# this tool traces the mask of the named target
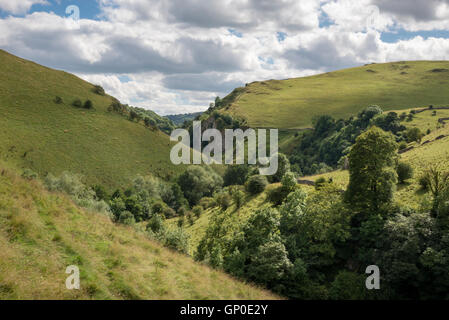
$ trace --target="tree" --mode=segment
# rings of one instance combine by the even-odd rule
[[[105,91],[102,86],[98,85],[95,85],[93,91],[97,94],[103,96],[105,95]]]
[[[382,130],[376,127],[373,127],[358,137],[349,154],[350,180],[348,188],[345,195],[347,201],[355,208],[369,212],[377,212],[382,206],[391,202],[393,195],[394,188],[397,182],[397,174],[395,170],[397,159],[397,151],[398,147],[393,135]]]
[[[223,184],[222,178],[212,169],[208,166],[203,167],[199,166],[191,166],[182,174],[178,178],[178,183],[186,198],[191,206],[196,205],[200,199],[206,196],[211,196],[213,193],[221,188]]]
[[[279,153],[278,156],[278,169],[276,173],[272,176],[273,182],[280,182],[284,176],[287,172],[290,172],[290,163],[286,155],[281,153]]]
[[[244,185],[247,179],[250,169],[248,165],[232,165],[227,167],[227,169],[223,178],[224,182],[224,186],[239,185]]]
[[[247,187],[248,192],[254,195],[256,195],[262,193],[265,189],[268,184],[267,178],[264,176],[258,175],[254,175],[256,176],[253,176],[248,180]]]
[[[93,104],[91,100],[86,100],[83,106],[85,109],[91,109],[93,108]]]
[[[403,184],[405,181],[406,180],[411,179],[413,176],[414,171],[411,165],[407,163],[401,162],[400,161],[397,168],[397,172],[399,183]]]
[[[132,122],[133,121],[139,117],[138,113],[133,110],[131,110],[129,114],[129,118]]]
[[[421,140],[424,136],[424,135],[419,128],[414,127],[407,130],[406,135],[408,143],[409,142],[421,142]]]

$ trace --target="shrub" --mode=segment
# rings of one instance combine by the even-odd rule
[[[176,217],[176,211],[175,211],[171,208],[167,206],[166,206],[163,211],[164,216],[168,219]]]
[[[111,210],[109,206],[103,200],[99,201],[94,197],[96,196],[95,191],[89,188],[82,183],[82,177],[78,175],[67,172],[63,172],[60,177],[56,177],[49,173],[44,180],[44,184],[49,191],[55,191],[67,193],[74,201],[78,205],[82,207],[94,210],[105,214],[110,217]]]
[[[217,204],[220,206],[222,210],[227,210],[231,205],[232,204],[231,197],[228,193],[223,192],[218,194],[217,193],[216,198]]]
[[[213,208],[213,207],[217,206],[217,203],[215,199],[210,197],[204,197],[199,201],[199,205],[200,205],[205,209]]]
[[[132,213],[128,211],[124,211],[120,214],[119,218],[118,222],[119,222],[126,225],[132,225],[135,223],[135,219]]]
[[[418,180],[418,182],[420,186],[421,190],[426,191],[428,191],[429,187],[429,181],[427,176],[425,175],[421,175]]]
[[[99,185],[96,185],[92,188],[95,193],[95,196],[97,200],[109,200],[109,197],[106,190],[103,186]]]
[[[54,100],[54,103],[57,104],[61,104],[63,103],[63,99],[61,97],[57,96],[56,96]]]
[[[239,190],[236,190],[232,193],[232,197],[237,208],[241,208],[244,202],[245,198],[245,194],[243,191]]]
[[[406,142],[404,141],[402,141],[399,145],[399,150],[402,151],[400,150],[405,150],[407,147],[408,146]]]
[[[192,166],[187,168],[185,172],[179,176],[178,183],[182,190],[186,199],[188,200],[190,205],[193,206],[197,204],[202,197],[206,196],[211,196],[214,192],[219,190],[223,183],[222,179],[213,169],[208,166],[204,167],[196,166]]]
[[[282,204],[288,195],[287,191],[281,186],[280,186],[269,191],[267,198],[273,205],[278,206]]]
[[[76,99],[72,102],[72,106],[79,108],[83,107],[82,106],[82,101],[80,99]]]
[[[167,247],[180,252],[183,253],[187,253],[188,251],[188,237],[183,231],[180,227],[176,229],[172,230],[167,230],[164,235],[163,244]]]
[[[24,170],[21,176],[25,179],[30,180],[32,180],[37,179],[38,175],[37,173],[30,169],[24,169]]]
[[[177,224],[179,228],[180,228],[184,226],[185,220],[185,216],[182,216],[178,219]]]
[[[413,176],[413,169],[411,165],[407,163],[401,162],[399,162],[397,169],[398,179],[399,183],[403,184],[405,181],[406,180],[411,179]]]
[[[154,214],[152,218],[149,221],[146,227],[147,232],[149,230],[150,230],[155,233],[159,233],[164,231],[165,228],[163,219],[160,215],[156,214]]]
[[[191,227],[194,223],[194,219],[193,216],[191,212],[189,212],[186,216],[188,222]]]
[[[133,110],[131,110],[129,114],[129,118],[132,122],[133,121],[139,117],[138,113]]]
[[[105,95],[105,91],[102,86],[99,85],[95,85],[93,91],[94,92],[99,95],[103,96]]]
[[[223,178],[224,182],[224,186],[239,185],[244,185],[248,176],[250,167],[246,165],[233,165],[228,167]]]
[[[315,189],[318,190],[326,183],[326,179],[323,177],[321,177],[315,180]]]
[[[192,210],[193,214],[198,218],[200,217],[203,212],[203,207],[200,205],[195,206]]]
[[[265,189],[268,184],[267,178],[264,176],[260,175],[256,175],[251,177],[248,181],[247,186],[247,190],[250,194],[255,195],[262,193]]]
[[[93,104],[91,100],[86,100],[83,107],[86,109],[93,109]]]
[[[416,128],[411,128],[407,130],[406,135],[408,143],[409,142],[413,142],[415,141],[419,143],[424,135],[421,131],[420,129],[415,127]]]

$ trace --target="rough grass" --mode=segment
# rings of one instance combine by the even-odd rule
[[[291,128],[303,128],[310,127],[315,116],[327,114],[337,118],[348,118],[370,105],[378,105],[386,110],[414,108],[431,105],[437,106],[449,104],[449,93],[447,89],[449,82],[449,72],[433,72],[438,69],[449,69],[449,61],[409,61],[403,62],[380,64],[373,64],[361,67],[342,70],[309,77],[298,78],[279,81],[275,80],[259,82],[255,82],[242,89],[243,94],[238,95],[226,112],[245,118],[251,127]]]
[[[0,299],[253,299],[276,299],[276,296],[266,291],[236,280],[223,273],[194,262],[191,258],[171,251],[150,240],[135,228],[115,225],[106,216],[77,208],[66,196],[45,191],[39,182],[25,180],[16,175],[15,170],[0,163]],[[66,267],[73,264],[79,266],[81,274],[81,289],[72,291],[65,289]]]
[[[42,175],[48,172],[58,175],[63,171],[70,171],[84,175],[89,184],[102,184],[110,189],[120,187],[138,174],[146,175],[151,173],[162,178],[168,178],[180,172],[183,168],[172,165],[169,157],[171,146],[168,136],[160,132],[154,132],[146,128],[141,124],[134,123],[119,115],[106,112],[112,100],[110,96],[101,96],[93,92],[94,86],[70,74],[50,69],[16,57],[0,50],[0,157],[25,168],[30,168]],[[90,99],[93,103],[95,110],[77,109],[70,104],[77,98],[83,101]],[[63,103],[57,105],[54,101],[56,96],[63,98]]]

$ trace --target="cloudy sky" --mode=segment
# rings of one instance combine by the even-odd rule
[[[366,63],[405,60],[449,60],[449,0],[206,0],[0,0],[0,48],[47,66],[68,71],[96,84],[100,84],[110,93],[126,103],[151,109],[163,115],[205,110],[217,95],[223,97],[234,88],[256,80],[290,78],[361,65]]]

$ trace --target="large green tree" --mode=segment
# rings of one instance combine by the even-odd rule
[[[397,154],[398,146],[392,134],[388,133],[377,127],[372,127],[357,138],[355,143],[350,152],[349,159],[350,182],[346,194],[346,201],[350,203],[352,207],[359,211],[363,211],[366,213],[376,213],[385,205],[390,203],[392,199],[395,186],[397,182],[397,174],[395,170],[397,162]]]

